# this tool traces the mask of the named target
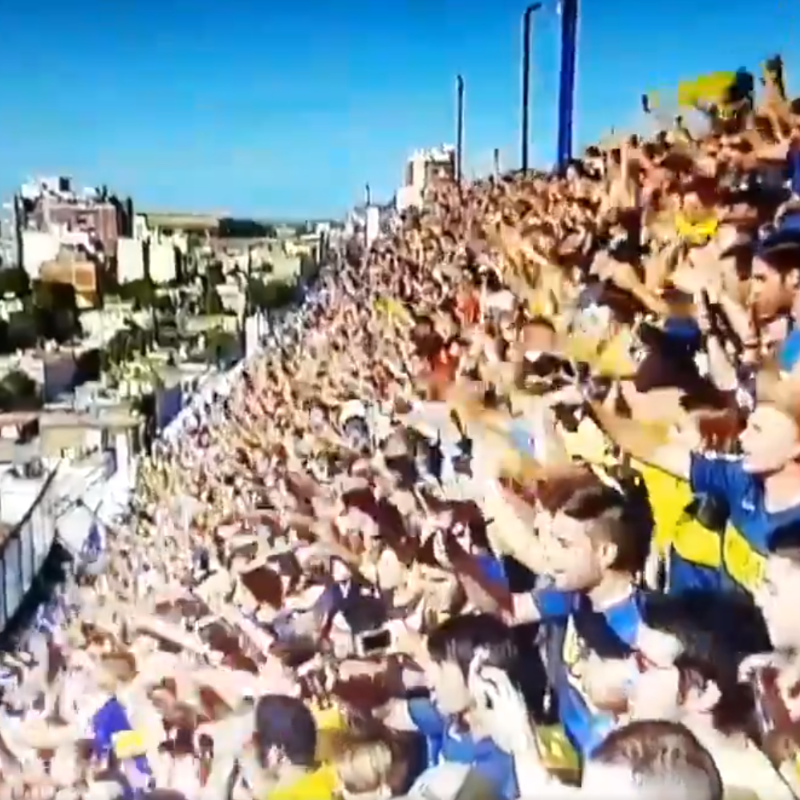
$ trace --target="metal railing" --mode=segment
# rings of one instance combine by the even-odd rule
[[[58,470],[56,468],[46,479],[41,489],[21,520],[12,530],[0,547],[0,632],[4,629],[20,607],[27,593],[33,584],[50,552],[55,536],[55,519],[53,515],[54,500],[54,482]]]

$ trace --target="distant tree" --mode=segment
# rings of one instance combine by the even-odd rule
[[[263,311],[281,308],[291,304],[296,299],[296,287],[292,282],[284,280],[274,280],[266,282],[251,277],[247,287],[247,297],[249,306],[254,309]]]
[[[315,257],[307,253],[303,252],[300,256],[300,274],[304,280],[308,280],[314,277],[319,270],[319,263]]]
[[[11,314],[5,326],[4,337],[8,347],[8,352],[13,352],[17,350],[27,350],[35,347],[39,337],[35,316],[23,311]]]
[[[206,280],[204,295],[204,312],[208,315],[218,315],[223,314],[225,310],[220,297],[215,287]]]
[[[97,270],[97,294],[102,308],[107,298],[114,296],[119,296],[119,283],[117,279],[116,268],[107,262],[101,264]]]
[[[15,351],[10,346],[8,339],[8,325],[5,320],[0,319],[0,354],[5,355]]]
[[[208,266],[206,272],[206,282],[212,286],[216,286],[225,282],[225,278],[221,262],[214,262]]]
[[[143,356],[147,354],[152,347],[153,341],[153,333],[131,322],[126,327],[126,332],[129,338],[129,348],[135,354]]]
[[[174,316],[175,304],[172,298],[169,294],[154,295],[153,302],[153,306],[156,311],[163,313],[172,313]]]
[[[55,283],[36,281],[33,286],[33,298],[36,327],[39,338],[50,340],[63,344],[81,337],[83,332],[80,324],[75,289],[71,284]]]
[[[73,387],[89,381],[95,381],[99,380],[102,374],[103,361],[101,349],[93,348],[80,353],[76,360],[76,369]]]
[[[195,231],[190,231],[187,235],[186,247],[187,251],[193,251],[201,248],[205,242],[204,236],[200,233]]]
[[[262,238],[274,238],[276,235],[276,227],[268,223],[264,223],[253,220],[229,218],[224,218],[219,221],[219,228],[217,234],[220,238],[243,238],[247,239]]]
[[[13,267],[0,270],[0,297],[6,294],[11,294],[20,299],[27,297],[31,291],[31,282],[27,272],[21,267]]]
[[[130,346],[130,341],[126,331],[124,329],[116,332],[105,344],[102,355],[103,369],[108,370],[127,361],[131,355]]]
[[[220,330],[213,330],[208,332],[206,339],[206,344],[204,356],[207,362],[215,364],[219,366],[226,366],[238,359],[241,353],[241,346],[239,338],[235,334]]]
[[[178,346],[180,342],[179,319],[179,313],[172,307],[157,313],[154,335],[155,341],[159,347],[169,348]]]
[[[36,410],[42,407],[40,390],[36,382],[25,372],[21,370],[14,370],[3,377],[0,381],[0,411],[5,412]]]
[[[271,275],[274,271],[274,266],[271,262],[264,260],[266,261],[261,261],[258,265],[254,265],[253,271],[257,273]]]
[[[151,280],[147,278],[143,278],[123,283],[119,287],[119,296],[124,301],[133,302],[135,309],[139,310],[152,308],[156,301],[156,297],[155,288]]]

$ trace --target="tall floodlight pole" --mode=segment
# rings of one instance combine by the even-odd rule
[[[541,8],[541,2],[531,4],[526,8],[523,16],[522,35],[522,77],[521,122],[521,170],[527,171],[529,163],[529,111],[530,89],[530,63],[531,41],[531,22],[533,14]]]
[[[368,228],[369,224],[369,213],[371,205],[371,188],[369,183],[365,183],[365,200],[364,223],[364,244],[365,250],[369,250],[369,232]]]
[[[458,75],[456,81],[456,163],[456,182],[460,185],[462,179],[463,169],[463,146],[464,124],[464,80],[462,76]]]
[[[579,0],[562,0],[561,9],[562,24],[561,31],[561,58],[558,113],[558,144],[557,161],[559,170],[564,170],[572,158],[574,103],[576,72],[578,27],[579,15]]]

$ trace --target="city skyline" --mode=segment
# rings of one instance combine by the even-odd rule
[[[0,10],[0,27],[5,33],[0,69],[9,79],[0,83],[0,196],[5,198],[30,174],[66,174],[135,198],[139,207],[204,212],[224,209],[233,216],[293,218],[334,218],[362,200],[364,183],[369,182],[375,199],[388,199],[400,184],[405,161],[414,149],[454,141],[455,75],[460,72],[466,80],[465,172],[488,170],[496,146],[506,167],[518,164],[520,20],[525,2],[459,4],[452,0],[416,0],[379,9],[363,0],[336,7],[316,0],[297,5],[265,6],[242,0],[225,7],[229,13],[179,0],[123,6],[89,0],[76,8],[45,0],[35,6],[6,3]],[[768,0],[757,9],[741,0],[701,5],[677,0],[667,7],[616,0],[613,11],[596,0],[582,0],[576,121],[576,146],[596,141],[613,126],[622,131],[639,121],[639,95],[647,90],[667,90],[680,79],[715,70],[758,67],[760,61],[778,51],[784,54],[790,88],[800,63],[791,46],[800,40],[800,19],[786,3]],[[531,162],[542,167],[553,163],[555,144],[559,19],[554,0],[534,17]]]

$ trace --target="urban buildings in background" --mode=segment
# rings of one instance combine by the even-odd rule
[[[158,286],[179,280],[185,272],[202,272],[209,263],[220,264],[224,272],[249,269],[254,265],[269,264],[276,278],[295,279],[300,273],[303,256],[319,258],[319,248],[331,223],[278,226],[257,221],[173,211],[165,212],[134,209],[132,198],[121,199],[104,188],[75,189],[70,178],[60,177],[34,179],[23,184],[10,202],[5,203],[0,218],[0,258],[5,266],[21,266],[32,280],[72,284],[86,308],[95,305],[103,276],[120,284],[147,278]]]
[[[259,343],[264,317],[298,298],[299,285],[318,268],[337,225],[325,221],[287,225],[213,215],[138,209],[131,198],[121,199],[106,188],[77,188],[68,177],[28,180],[0,208],[0,578],[0,631],[16,612],[56,538],[74,555],[80,554],[93,531],[113,520],[129,503],[137,459],[201,391],[205,397],[225,377],[220,374]]]
[[[96,303],[98,271],[109,269],[115,257],[119,238],[131,232],[132,203],[129,198],[124,202],[109,194],[106,188],[75,188],[70,178],[58,176],[39,178],[23,183],[13,198],[12,210],[15,264],[22,267],[32,280],[39,279],[47,282],[71,284],[86,306]]]
[[[319,264],[337,225],[332,222],[304,222],[290,225],[216,215],[138,209],[131,198],[121,199],[106,188],[77,188],[70,178],[61,176],[36,178],[21,185],[0,211],[0,413],[19,410],[19,398],[38,411],[59,404],[86,406],[86,392],[95,392],[89,406],[102,399],[149,408],[156,430],[167,424],[204,375],[236,360],[247,345],[247,331],[261,331],[250,319],[288,301]]]
[[[449,145],[442,145],[435,148],[422,149],[415,151],[406,163],[403,185],[399,188],[396,194],[396,207],[401,211],[407,208],[420,206],[423,200],[425,189],[438,179],[447,178],[452,179],[455,174],[455,148]]]

